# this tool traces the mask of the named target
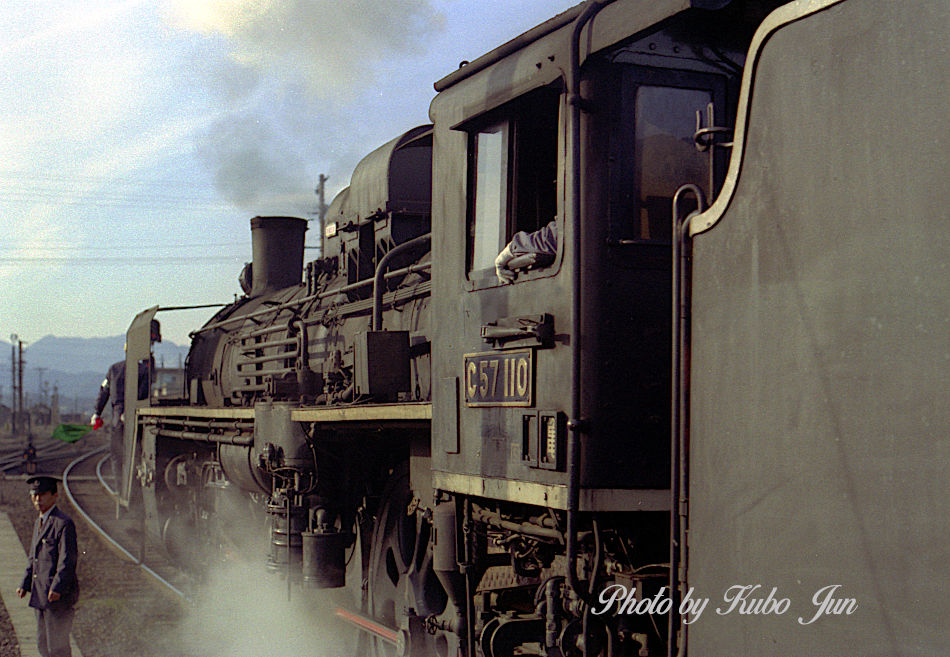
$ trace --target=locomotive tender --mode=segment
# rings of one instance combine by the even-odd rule
[[[544,23],[437,82],[428,125],[411,130],[366,157],[328,209],[321,259],[303,263],[306,220],[284,217],[252,218],[253,265],[241,275],[246,294],[194,333],[183,398],[149,406],[127,381],[126,455],[121,494],[126,505],[140,487],[148,529],[174,552],[188,550],[195,531],[209,535],[222,509],[253,501],[269,518],[271,568],[315,587],[354,587],[358,597],[339,614],[367,631],[366,652],[415,655],[861,655],[935,654],[947,644],[947,505],[949,243],[941,230],[950,198],[941,176],[948,162],[945,110],[950,85],[945,6],[936,0],[797,0],[591,0]],[[534,231],[555,220],[559,247],[551,262],[526,262],[511,285],[498,283],[492,261],[515,231]],[[148,359],[151,308],[137,316],[128,333],[128,367]],[[678,613],[686,600],[711,599],[702,618]],[[722,601],[742,585],[739,611]],[[630,593],[607,606],[605,590]],[[670,599],[669,611],[638,601]]]

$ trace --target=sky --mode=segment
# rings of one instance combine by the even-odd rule
[[[461,60],[471,60],[579,2],[571,0],[5,0],[0,7],[5,39],[0,43],[0,339],[15,334],[28,345],[46,335],[65,337],[103,337],[124,334],[135,314],[153,305],[170,306],[231,302],[239,292],[238,272],[251,257],[249,219],[260,214],[316,217],[319,174],[328,175],[326,202],[348,184],[353,168],[364,155],[412,127],[427,123],[434,82],[455,70]],[[182,345],[214,310],[161,313],[163,337]],[[317,228],[308,231],[308,245],[318,243]]]

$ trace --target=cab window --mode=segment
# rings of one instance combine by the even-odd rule
[[[471,273],[494,268],[495,257],[516,231],[534,232],[554,219],[557,213],[557,166],[560,89],[546,88],[531,93],[498,109],[469,127],[469,173],[468,268]]]
[[[507,233],[509,129],[509,122],[501,122],[490,126],[474,134],[472,148],[474,152],[474,195],[470,229],[471,235],[471,270],[480,270],[491,266]]]
[[[639,192],[635,201],[633,229],[634,237],[639,240],[668,242],[671,238],[672,200],[677,188],[685,182],[698,184],[708,199],[708,157],[695,147],[693,136],[696,129],[695,114],[712,102],[712,94],[707,90],[642,85],[637,88],[635,106],[634,186]]]
[[[681,185],[688,183],[698,185],[708,200],[714,190],[709,189],[711,179],[719,179],[725,158],[721,148],[712,152],[698,150],[694,138],[697,128],[697,112],[704,116],[712,103],[718,126],[724,121],[725,83],[723,77],[690,71],[658,70],[620,64],[621,93],[604,103],[612,106],[613,126],[610,138],[610,231],[612,240],[641,243],[670,244],[672,231],[672,197]]]

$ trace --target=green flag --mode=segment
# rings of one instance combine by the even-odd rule
[[[93,430],[92,426],[85,424],[61,424],[55,428],[52,434],[52,438],[60,440],[67,443],[74,443],[84,436],[89,432]]]

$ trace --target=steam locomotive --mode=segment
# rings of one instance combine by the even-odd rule
[[[228,509],[268,518],[269,568],[310,586],[354,589],[353,604],[338,613],[365,631],[364,653],[410,655],[880,655],[935,654],[950,644],[948,597],[939,591],[948,574],[948,333],[947,144],[948,11],[938,0],[588,0],[437,81],[428,124],[409,131],[365,157],[327,211],[320,259],[304,263],[305,220],[287,217],[252,218],[253,263],[242,274],[243,295],[194,332],[180,399],[141,401],[128,375],[123,502],[140,495],[149,532],[182,553]],[[517,279],[504,285],[495,277],[494,258],[516,231],[534,231],[554,220],[559,241],[554,259],[512,262]],[[128,367],[150,359],[149,330],[157,306],[138,315],[128,331]]]

